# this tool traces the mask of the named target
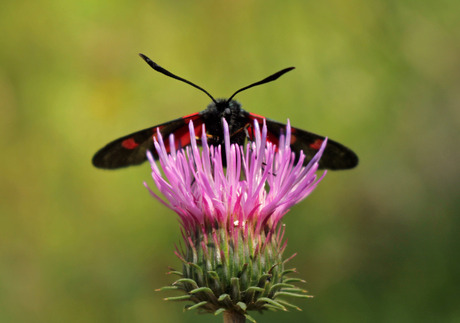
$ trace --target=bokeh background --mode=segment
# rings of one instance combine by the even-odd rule
[[[220,322],[222,318],[181,311],[184,304],[163,302],[162,298],[171,294],[154,292],[155,288],[169,284],[173,278],[165,275],[168,266],[181,267],[172,250],[181,237],[175,215],[149,196],[142,181],[151,183],[149,165],[114,171],[95,170],[89,161],[96,150],[119,136],[206,108],[210,99],[196,89],[152,71],[136,54],[141,51],[170,70],[201,85],[217,97],[229,96],[233,91],[285,67],[296,66],[296,70],[271,83],[240,94],[237,98],[247,110],[281,121],[291,118],[293,126],[324,134],[353,148],[360,157],[360,166],[352,171],[330,172],[315,192],[287,215],[288,254],[299,252],[293,261],[314,299],[297,301],[304,312],[253,314],[261,322],[460,322],[459,196],[460,56],[460,2],[452,0],[430,1],[336,0],[314,1],[97,1],[19,0],[0,3],[0,256],[0,322]]]

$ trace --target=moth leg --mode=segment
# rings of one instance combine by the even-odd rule
[[[233,137],[243,131],[244,131],[247,138],[249,139],[250,137],[249,138],[249,133],[247,129],[251,126],[250,123],[247,123],[244,127],[240,128],[233,133],[232,133],[230,137]]]
[[[248,130],[251,125],[252,124],[248,123],[244,126],[243,130],[244,128],[245,135],[248,140],[250,139],[250,135]]]

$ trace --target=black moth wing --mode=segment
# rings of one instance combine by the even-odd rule
[[[341,144],[328,138],[327,144],[319,163],[319,168],[321,169],[340,170],[354,168],[358,163],[358,157],[353,151]],[[291,127],[291,148],[298,157],[302,150],[306,157],[304,164],[306,165],[314,156],[318,151],[326,137],[303,130],[297,128]],[[256,119],[261,126],[263,123],[263,119],[265,119],[268,133],[267,140],[277,145],[280,134],[285,133],[286,126],[285,124],[250,113],[250,117],[252,120]]]
[[[194,120],[194,125],[197,136],[201,135],[202,118],[198,112],[193,114],[158,125],[138,131],[115,140],[111,142],[97,152],[93,157],[92,162],[95,167],[107,169],[115,169],[140,164],[147,160],[146,153],[148,149],[156,159],[158,156],[154,147],[153,137],[157,137],[157,129],[159,129],[165,144],[166,149],[169,153],[169,135],[174,132],[175,140],[175,145],[176,149],[190,145],[189,122]]]

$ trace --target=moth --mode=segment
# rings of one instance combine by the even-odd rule
[[[157,64],[143,54],[139,54],[142,59],[157,72],[186,83],[205,93],[212,101],[203,111],[197,112],[148,128],[126,135],[111,142],[102,148],[94,155],[92,162],[95,167],[106,169],[116,169],[141,164],[147,160],[146,152],[150,151],[154,157],[158,157],[154,145],[153,138],[157,136],[157,129],[161,133],[167,150],[170,146],[170,134],[174,134],[174,144],[177,149],[190,145],[189,122],[193,121],[194,128],[197,139],[202,137],[202,126],[204,123],[208,143],[213,146],[222,145],[224,141],[222,122],[223,117],[228,122],[231,143],[242,145],[247,140],[253,140],[254,120],[262,126],[264,119],[268,129],[267,140],[277,145],[280,134],[284,133],[287,125],[256,114],[245,111],[240,103],[233,99],[238,93],[250,88],[273,81],[288,72],[294,69],[294,67],[285,68],[259,81],[244,87],[235,92],[227,99],[214,99],[206,90],[195,84],[170,72]],[[333,140],[329,139],[319,163],[319,168],[335,170],[341,170],[353,168],[358,164],[358,157],[352,150]],[[305,155],[305,165],[314,156],[319,149],[325,137],[297,128],[291,127],[291,149],[298,157],[302,150]]]

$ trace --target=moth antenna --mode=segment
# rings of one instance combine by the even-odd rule
[[[238,90],[232,95],[230,97],[227,101],[228,102],[237,94],[252,87],[264,84],[270,82],[271,82],[277,79],[284,74],[294,69],[296,67],[290,67],[279,71],[269,76],[262,80],[251,84]]]
[[[156,71],[161,73],[165,75],[178,80],[186,83],[200,90],[209,96],[214,103],[217,104],[216,100],[205,90],[199,86],[191,82],[172,73],[157,64],[145,55],[139,52],[139,56],[151,67]]]

